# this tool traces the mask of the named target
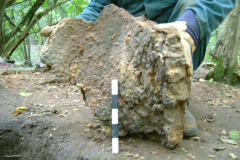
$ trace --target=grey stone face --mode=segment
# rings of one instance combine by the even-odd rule
[[[191,79],[186,72],[186,62],[180,41],[177,31],[172,28],[161,30],[157,30],[153,27],[156,23],[145,19],[144,17],[134,17],[124,10],[113,5],[109,5],[104,8],[96,22],[86,22],[81,19],[73,18],[68,18],[61,21],[53,30],[41,53],[41,61],[46,64],[50,65],[53,72],[60,76],[70,76],[79,83],[86,98],[86,104],[94,110],[97,117],[102,121],[103,127],[103,131],[110,135],[111,131],[111,79],[118,79],[119,83],[119,132],[120,136],[124,136],[129,133],[141,134],[155,140],[160,140],[162,144],[169,148],[175,147],[182,139],[185,120],[184,116],[185,110],[185,103],[189,98],[191,86]]]

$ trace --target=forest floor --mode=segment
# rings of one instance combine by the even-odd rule
[[[93,115],[92,110],[85,106],[81,93],[76,86],[66,82],[45,84],[53,75],[49,72],[44,72],[40,70],[33,73],[5,75],[0,75],[0,159],[55,159],[59,160],[70,159],[89,159],[123,160],[127,159],[152,160],[189,160],[193,159],[200,160],[211,159],[226,160],[233,159],[234,155],[240,158],[240,140],[230,140],[240,138],[236,130],[240,131],[240,89],[227,85],[208,81],[200,82],[195,82],[192,87],[189,109],[196,118],[199,129],[198,137],[183,139],[181,143],[173,150],[165,149],[160,143],[142,138],[131,136],[120,138],[120,150],[119,154],[112,154],[111,143],[111,137],[107,137],[102,133],[100,123]],[[29,107],[20,113],[17,107]],[[220,139],[228,141],[223,143]]]

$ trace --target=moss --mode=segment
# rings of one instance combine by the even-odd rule
[[[222,56],[219,56],[219,58],[217,62],[217,65],[215,71],[214,77],[214,81],[221,82],[223,80],[224,76],[224,69],[225,71],[224,67],[225,68],[223,63],[223,59]]]
[[[214,58],[212,60],[213,63],[217,63],[218,60]]]
[[[236,60],[234,66],[230,67],[228,66],[226,69],[226,78],[227,76],[226,83],[229,84],[233,84],[234,80],[234,75],[235,67],[237,63],[237,62]]]
[[[206,78],[206,80],[209,80],[213,78],[214,74],[214,70],[211,70]]]

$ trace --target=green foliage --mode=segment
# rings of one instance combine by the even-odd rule
[[[64,3],[59,6],[55,8],[46,15],[39,20],[37,24],[34,25],[32,29],[28,32],[31,36],[30,40],[31,46],[31,48],[35,47],[35,49],[37,45],[43,45],[46,39],[46,38],[41,36],[39,32],[40,32],[41,28],[42,28],[49,25],[54,25],[61,21],[64,18],[70,18],[74,17],[79,14],[84,10],[91,0],[70,0],[66,3]],[[3,24],[5,36],[5,40],[7,41],[6,37],[7,38],[12,38],[10,39],[9,39],[8,43],[12,43],[19,35],[19,33],[18,33],[14,35],[9,35],[15,28],[23,18],[28,12],[29,10],[37,0],[30,0],[32,1],[24,0],[16,0],[16,3],[14,3],[10,6],[5,9],[5,12],[9,19],[4,18],[4,24]],[[24,62],[25,51],[23,48],[25,44],[24,41],[23,41],[12,54],[11,59],[14,60],[18,62]],[[39,8],[36,12],[35,15],[36,15],[57,4],[60,2],[67,1],[65,0],[43,0],[45,1]],[[38,52],[39,54],[39,50],[32,53],[31,57],[35,59],[39,59]],[[27,26],[25,25],[21,28],[21,32],[25,30]],[[38,62],[32,62],[35,63],[40,63]]]
[[[24,52],[23,47],[25,44],[25,42],[22,42],[19,46],[13,53],[11,57],[11,59],[17,62],[21,62],[20,63],[24,61],[24,54],[25,56]]]
[[[240,138],[239,132],[236,130],[232,130],[234,131],[230,131],[229,134],[230,138],[233,140],[239,140]]]
[[[209,62],[216,62],[216,61],[210,54],[210,53],[214,53],[216,46],[217,41],[219,37],[219,31],[221,30],[221,26],[219,26],[211,35],[206,51],[205,57],[204,59],[204,63]]]
[[[50,5],[48,4],[50,3],[47,2],[43,3],[42,7],[43,6],[45,8],[46,8]]]
[[[26,96],[27,97],[31,95],[31,94],[24,92],[20,92],[21,97],[22,96]]]

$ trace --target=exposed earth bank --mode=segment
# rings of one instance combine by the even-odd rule
[[[240,140],[233,141],[233,144],[225,143],[218,139],[223,138],[230,139],[229,132],[235,130],[240,130],[240,126],[239,122],[240,116],[240,90],[231,86],[208,81],[202,82],[195,82],[192,88],[189,109],[197,119],[199,129],[199,133],[198,137],[183,140],[174,150],[169,150],[161,146],[159,142],[152,141],[135,135],[128,136],[120,139],[120,153],[115,155],[111,153],[111,137],[107,137],[102,133],[101,124],[93,115],[93,113],[84,103],[81,91],[73,82],[67,82],[57,79],[49,72],[44,72],[40,70],[29,74],[24,74],[0,76],[0,159],[56,159],[60,160],[65,159],[132,159],[170,159],[174,160],[197,159],[213,159],[210,157],[221,160],[232,159],[229,154],[231,153],[240,158],[239,146]],[[29,108],[20,113],[16,109],[21,106]]]

